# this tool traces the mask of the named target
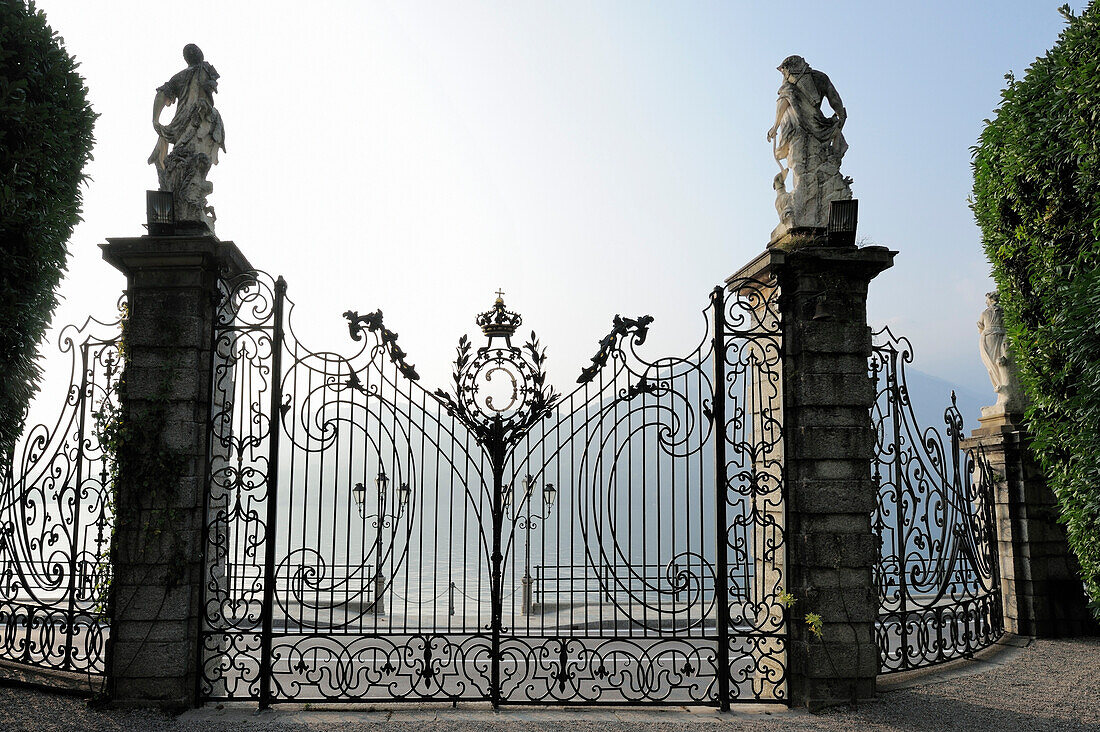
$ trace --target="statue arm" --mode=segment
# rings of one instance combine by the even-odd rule
[[[157,144],[147,160],[148,164],[155,164],[159,169],[163,167],[164,160],[168,152],[168,141],[165,135],[164,126],[159,122],[159,117],[164,108],[171,105],[175,100],[165,89],[160,88],[154,100],[152,120],[154,128],[158,135]]]
[[[774,140],[778,132],[781,123],[786,112],[790,107],[789,100],[781,95],[777,102],[776,116],[773,126],[767,133],[767,139],[769,142]]]
[[[847,114],[841,98],[831,81],[826,77],[826,83],[825,96],[839,121],[842,128],[847,118]]]
[[[162,126],[159,120],[160,115],[164,108],[173,104],[176,99],[163,89],[158,91],[154,101],[152,118],[154,129],[160,134]]]

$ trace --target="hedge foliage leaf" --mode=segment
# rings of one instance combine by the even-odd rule
[[[1039,460],[1058,499],[1069,542],[1078,559],[1095,614],[1100,604],[1100,5],[1094,0],[1076,17],[1066,5],[1060,9],[1067,22],[1054,48],[1036,60],[1019,80],[1009,73],[995,119],[988,121],[974,150],[974,211],[999,292],[1011,344],[1031,403],[1026,416]]]
[[[56,289],[65,270],[68,256],[67,242],[80,218],[85,165],[91,158],[95,115],[87,101],[87,90],[75,59],[66,52],[61,38],[48,25],[44,13],[27,0],[5,0],[0,3],[0,262],[0,463],[7,463],[24,423],[26,411],[41,375],[36,360],[37,347],[50,323],[57,300]]]

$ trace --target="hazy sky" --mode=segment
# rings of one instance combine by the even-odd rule
[[[455,343],[500,289],[550,350],[549,377],[560,386],[570,386],[616,315],[655,315],[648,352],[655,357],[689,351],[703,334],[700,314],[710,289],[761,251],[777,221],[771,180],[777,168],[765,135],[773,120],[781,59],[796,52],[830,76],[848,108],[846,172],[860,201],[860,237],[899,250],[896,266],[872,283],[870,319],[911,336],[917,351],[917,368],[993,398],[977,350],[976,321],[991,283],[967,200],[971,188],[970,149],[994,108],[1007,71],[1021,72],[1054,42],[1063,24],[1055,0],[1001,0],[986,2],[502,2],[105,2],[41,0],[40,6],[81,64],[99,120],[82,225],[76,230],[58,325],[92,314],[109,315],[125,280],[100,259],[99,241],[143,234],[144,190],[156,187],[155,171],[145,163],[156,139],[149,120],[155,89],[183,67],[182,46],[196,42],[221,75],[217,102],[227,128],[226,152],[210,176],[219,237],[235,241],[256,267],[287,276],[298,338],[315,347],[350,349],[342,311],[381,309],[429,388],[447,379]]]

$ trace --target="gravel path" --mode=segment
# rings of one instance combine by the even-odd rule
[[[612,732],[617,729],[695,730],[704,726],[751,730],[997,730],[1100,730],[1100,638],[1069,640],[1039,640],[1022,647],[1008,646],[980,661],[962,663],[937,673],[885,680],[877,700],[854,709],[839,709],[817,716],[784,709],[736,711],[723,716],[712,710],[509,710],[496,714],[484,708],[405,708],[379,711],[321,710],[284,707],[260,714],[245,708],[194,710],[174,718],[151,712],[91,711],[83,700],[19,687],[0,687],[0,730],[52,732],[56,730],[153,731],[234,730],[285,732],[320,729],[384,729],[388,732],[474,730]]]

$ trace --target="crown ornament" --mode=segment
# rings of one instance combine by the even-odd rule
[[[488,342],[482,351],[491,349],[495,338],[503,338],[508,349],[512,351],[520,350],[512,346],[510,339],[522,322],[522,318],[520,314],[506,309],[503,299],[503,292],[498,290],[496,299],[491,309],[480,314],[476,317],[475,322],[481,329],[484,335],[488,337]]]

